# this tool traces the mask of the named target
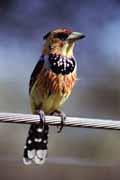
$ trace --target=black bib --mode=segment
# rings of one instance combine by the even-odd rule
[[[59,74],[61,73],[63,75],[68,74],[73,72],[75,67],[75,59],[73,58],[69,58],[54,54],[50,54],[48,58],[49,64],[50,62],[50,67],[54,73]]]

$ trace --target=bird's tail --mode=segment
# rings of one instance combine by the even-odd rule
[[[23,160],[24,164],[28,165],[32,163],[34,160],[35,164],[42,164],[46,161],[47,155],[47,150],[48,138],[48,134],[49,128],[47,124],[44,124],[44,125],[40,123],[41,124],[33,124],[31,125],[29,130],[28,135],[26,142],[26,144],[24,148],[24,155]]]

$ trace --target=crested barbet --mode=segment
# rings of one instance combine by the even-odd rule
[[[42,164],[46,161],[47,157],[47,152],[48,136],[49,128],[47,123],[45,123],[45,115],[59,115],[61,118],[61,126],[59,126],[58,131],[59,132],[61,131],[64,124],[65,118],[66,120],[66,115],[61,111],[59,109],[64,103],[70,95],[76,80],[76,73],[77,65],[76,60],[73,54],[73,49],[76,41],[85,37],[83,33],[74,32],[69,29],[62,28],[64,29],[58,29],[48,32],[43,38],[44,44],[41,55],[31,75],[29,86],[30,105],[33,114],[38,114],[40,118],[40,122],[35,124],[31,124],[26,142],[24,149],[24,156],[23,158],[24,164],[28,165],[33,162],[36,164]]]

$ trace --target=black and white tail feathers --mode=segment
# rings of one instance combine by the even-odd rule
[[[31,125],[29,130],[28,135],[26,142],[26,144],[24,148],[24,155],[23,160],[24,164],[28,165],[32,163],[33,161],[36,164],[42,164],[46,161],[47,155],[47,150],[48,138],[48,134],[49,128],[47,124],[44,124],[40,122],[39,124],[33,124]]]

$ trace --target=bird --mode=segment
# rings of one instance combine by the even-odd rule
[[[31,75],[29,83],[29,93],[31,110],[33,114],[38,114],[40,118],[40,122],[35,124],[31,124],[28,132],[28,136],[26,140],[26,143],[24,147],[23,161],[26,166],[32,163],[32,162],[36,164],[40,165],[44,164],[47,158],[48,154],[48,140],[49,126],[45,122],[45,115],[56,115],[61,117],[61,124],[58,128],[59,134],[62,130],[66,116],[64,112],[60,111],[60,107],[63,105],[70,95],[75,84],[77,77],[77,62],[74,56],[73,50],[75,45],[76,41],[84,38],[85,36],[84,34],[79,32],[75,32],[70,29],[66,28],[61,28],[50,31],[44,35],[43,40],[44,42],[42,52],[40,57]]]

